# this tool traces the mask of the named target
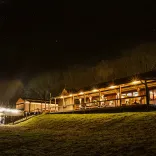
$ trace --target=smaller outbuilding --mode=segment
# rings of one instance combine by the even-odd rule
[[[19,98],[17,102],[16,103],[16,109],[19,110],[23,110],[24,112],[33,113],[38,113],[47,111],[50,112],[54,112],[58,111],[58,104],[55,103],[55,104],[50,103],[50,101],[46,101],[38,99],[39,100],[29,99]]]

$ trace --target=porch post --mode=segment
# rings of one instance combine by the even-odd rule
[[[86,103],[86,94],[84,94],[84,103]]]
[[[81,103],[82,99],[81,98],[79,99],[80,103],[80,109],[81,107]]]
[[[99,105],[101,108],[101,91],[99,89]]]
[[[29,102],[29,114],[31,110],[31,102]]]
[[[50,98],[49,109],[50,113],[51,112],[51,108],[50,110],[51,106],[51,92],[50,94]]]
[[[65,101],[63,96],[63,106],[65,106]]]
[[[64,96],[63,99],[63,108],[64,110],[65,103]]]
[[[45,113],[46,111],[46,100],[45,102]]]
[[[43,103],[41,103],[42,107],[41,108],[43,113]]]
[[[86,94],[84,94],[84,105],[86,109]]]
[[[56,111],[56,97],[55,99],[55,113]]]
[[[72,96],[72,101],[73,99],[72,103],[74,104],[74,96]]]
[[[75,109],[74,98],[74,96],[72,96],[72,98],[73,110]]]
[[[44,96],[45,108],[45,113],[46,111],[46,91],[44,91]]]
[[[89,99],[90,103],[92,103],[92,96],[90,96]]]
[[[146,79],[145,82],[145,87],[146,97],[147,109],[149,109],[149,98],[150,100],[149,95],[149,88],[148,87]]]
[[[26,100],[24,100],[23,110],[25,111],[25,108]]]
[[[121,94],[121,90],[122,92],[121,88],[121,84],[119,87],[119,94],[120,106],[122,105]]]

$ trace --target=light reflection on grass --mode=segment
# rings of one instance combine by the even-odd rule
[[[145,113],[134,113],[90,114],[69,114],[43,115],[37,116],[22,123],[14,126],[0,126],[0,156],[7,155],[49,155],[114,155],[156,155],[156,112],[147,112]]]

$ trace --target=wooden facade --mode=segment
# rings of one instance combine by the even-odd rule
[[[156,71],[152,71],[150,72],[141,74],[130,77],[125,78],[117,79],[113,81],[97,84],[93,86],[88,87],[81,89],[78,92],[65,89],[64,88],[60,96],[54,97],[50,99],[46,102],[41,100],[21,99],[21,98],[17,101],[16,106],[17,109],[21,109],[28,112],[37,112],[37,111],[41,112],[45,111],[56,112],[65,112],[78,110],[85,109],[104,108],[107,107],[119,107],[124,106],[139,105],[143,105],[156,104]],[[49,104],[49,101],[54,101],[54,104]]]
[[[61,112],[71,111],[85,109],[101,108],[108,107],[115,107],[126,106],[135,105],[156,104],[156,72],[152,70],[152,72],[142,74],[142,75],[135,76],[116,80],[114,80],[113,84],[112,82],[102,83],[103,84],[98,84],[97,87],[91,87],[86,89],[82,89],[77,92],[69,92],[68,94],[68,91],[64,89],[62,94],[60,96],[54,98],[58,101],[58,111]]]
[[[58,104],[54,103],[56,104],[50,104],[50,102],[48,101],[39,100],[29,99],[25,99],[19,98],[17,102],[16,103],[16,109],[20,110],[24,110],[22,111],[30,113],[33,112],[41,112],[48,111],[53,112],[58,110]]]

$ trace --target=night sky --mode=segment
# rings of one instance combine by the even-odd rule
[[[73,1],[74,2],[66,1],[48,1],[12,0],[0,0],[0,58],[0,70],[1,78],[5,77],[13,77],[21,73],[27,72],[28,73],[35,73],[43,71],[48,71],[65,69],[76,64],[93,65],[99,61],[116,57],[119,57],[122,50],[130,48],[140,43],[155,40],[156,32],[156,10],[153,4],[141,2],[125,1],[113,1],[101,3],[94,1],[93,3],[88,1],[79,2]]]

